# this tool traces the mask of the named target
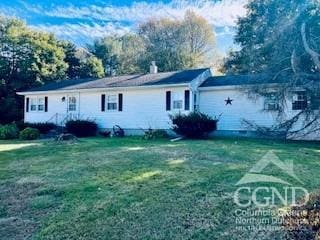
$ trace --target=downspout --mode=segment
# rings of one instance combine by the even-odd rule
[[[200,85],[202,85],[207,79],[213,75],[211,69],[208,69],[208,70],[204,72],[199,76],[191,82],[189,86],[192,94],[192,110],[195,111],[199,111],[200,109],[199,101],[200,97],[200,94],[198,89]]]

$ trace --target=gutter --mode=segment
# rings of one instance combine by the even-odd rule
[[[35,95],[44,94],[42,95],[49,94],[67,93],[80,92],[92,92],[109,91],[113,91],[134,90],[155,89],[162,88],[183,87],[189,87],[191,83],[183,83],[181,84],[171,84],[155,85],[141,86],[121,87],[117,87],[97,88],[84,88],[74,89],[66,90],[68,89],[41,91],[32,91],[16,92],[16,94],[21,95]]]
[[[231,90],[245,88],[249,88],[261,85],[268,85],[270,87],[276,87],[280,85],[275,83],[269,84],[265,84],[261,83],[263,84],[255,84],[241,85],[237,85],[219,86],[201,87],[198,88],[199,91],[203,91],[218,90]]]

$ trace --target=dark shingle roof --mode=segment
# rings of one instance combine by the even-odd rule
[[[283,83],[286,80],[283,78],[277,78],[275,79],[274,77],[267,74],[257,74],[253,75],[234,75],[218,76],[214,76],[207,79],[200,87],[208,87],[229,86],[238,86],[242,85],[263,84]]]
[[[124,76],[108,77],[100,79],[87,79],[67,80],[55,83],[51,83],[40,87],[31,89],[25,92],[40,91],[67,90],[93,89],[98,88],[104,88],[127,87],[133,87],[159,85],[176,84],[180,84],[189,83],[197,77],[208,69],[204,68],[205,69],[196,69],[180,71],[175,72],[171,72],[152,74],[128,75]]]

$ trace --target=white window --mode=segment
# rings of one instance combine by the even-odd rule
[[[108,95],[106,101],[107,99],[107,110],[111,111],[113,110],[117,110],[118,108],[118,106],[117,95]]]
[[[173,109],[182,109],[183,107],[183,100],[174,100],[173,103]]]
[[[38,98],[38,111],[42,111],[46,110],[43,108],[45,108],[44,104],[45,106],[45,100],[42,96],[41,98]]]
[[[179,110],[183,109],[183,93],[174,92],[173,95],[172,106],[173,110]]]
[[[70,96],[68,99],[68,111],[76,111],[77,105],[76,107],[77,103],[77,100],[75,96]]]
[[[264,109],[270,111],[274,111],[279,110],[279,100],[276,94],[275,93],[271,93],[266,96],[265,97],[264,105]]]
[[[37,111],[37,98],[30,98],[30,111]]]
[[[308,105],[308,97],[306,92],[304,91],[299,91],[301,92],[297,92],[293,95],[292,110],[303,110],[307,109]]]

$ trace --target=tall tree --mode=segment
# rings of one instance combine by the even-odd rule
[[[189,67],[194,67],[204,65],[206,61],[206,57],[209,53],[213,51],[215,46],[215,37],[213,31],[213,27],[208,23],[206,19],[202,17],[197,15],[191,11],[187,11],[184,18],[182,22],[182,39],[184,39],[183,43],[185,44],[187,58],[188,56],[189,58],[187,63]]]
[[[313,131],[320,130],[319,125],[320,116],[318,111],[314,111],[314,109],[319,109],[319,103],[316,99],[320,97],[320,6],[319,0],[251,0],[247,6],[248,15],[238,21],[238,31],[234,41],[241,46],[241,50],[232,52],[226,62],[225,67],[228,73],[267,73],[275,80],[283,80],[283,83],[279,89],[278,96],[283,108],[279,108],[279,116],[284,116],[284,111],[285,97],[290,95],[291,92],[298,87],[304,89],[307,93],[309,100],[317,105],[309,103],[307,109],[298,113],[294,118],[284,122],[282,117],[279,118],[279,127],[284,127],[296,133],[302,129],[304,133],[307,128]],[[253,90],[260,95],[265,95],[265,88],[257,88]],[[291,129],[298,121],[304,123],[300,129],[296,130]]]
[[[215,38],[212,26],[203,18],[191,11],[187,11],[183,19],[178,21],[167,18],[156,19],[152,19],[140,25],[136,34],[129,34],[122,36],[111,36],[95,41],[93,45],[89,46],[89,50],[97,57],[102,60],[105,70],[106,75],[123,74],[129,74],[143,72],[148,72],[151,61],[156,61],[158,66],[161,71],[170,71],[205,66],[209,66],[208,58],[214,50]]]
[[[139,36],[132,34],[128,34],[123,36],[109,36],[95,41],[93,45],[89,46],[89,50],[97,57],[102,60],[105,71],[106,76],[114,75],[125,74],[130,74],[134,73],[141,72],[140,68],[139,63],[141,57],[144,53],[144,44]]]
[[[22,105],[22,100],[15,95],[16,91],[25,89],[47,82],[62,79],[66,77],[65,72],[68,66],[64,61],[65,56],[63,48],[60,47],[59,43],[52,34],[34,31],[30,29],[22,22],[16,19],[11,19],[0,17],[0,77],[1,81],[0,102],[0,122],[9,122],[13,120],[21,119],[23,106]]]
[[[165,18],[159,19],[153,19],[140,25],[139,30],[139,34],[144,39],[146,47],[146,57],[147,61],[155,60],[159,63],[159,68],[163,71],[169,71],[197,67],[205,65],[206,55],[213,51],[215,40],[213,29],[205,19],[197,15],[191,11],[187,11],[183,20],[178,21]]]
[[[68,65],[67,72],[66,70],[66,75],[71,79],[79,78],[80,76],[80,68],[81,66],[80,61],[81,61],[79,57],[77,56],[78,54],[78,50],[75,44],[72,43],[68,41],[61,41],[60,44],[61,46],[64,50],[65,56],[64,60]]]

